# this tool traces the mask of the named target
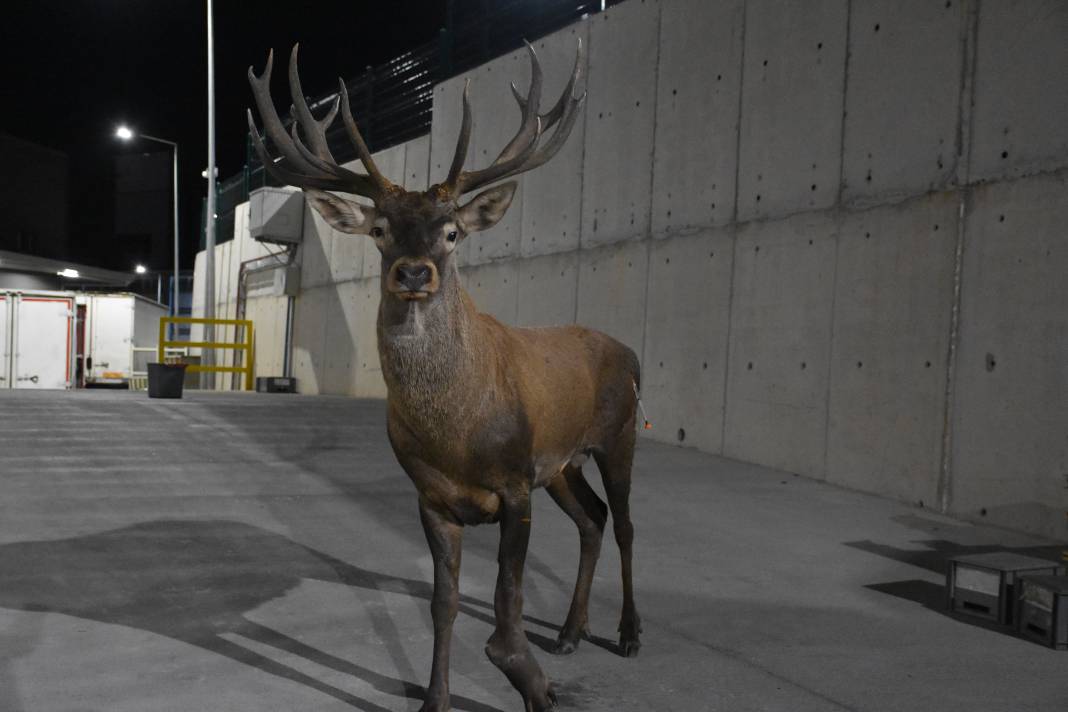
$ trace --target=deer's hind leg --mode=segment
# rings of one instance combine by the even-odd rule
[[[640,618],[635,607],[632,577],[632,547],[634,533],[629,511],[629,500],[631,485],[631,473],[636,435],[633,416],[628,425],[601,449],[594,451],[594,456],[601,473],[612,516],[615,537],[620,550],[623,594],[623,603],[619,631],[620,653],[626,657],[636,656],[641,646],[640,639],[641,627]]]
[[[580,537],[580,559],[576,584],[567,618],[552,652],[559,655],[569,654],[575,651],[581,638],[589,636],[588,619],[588,604],[594,571],[600,551],[603,531],[607,520],[607,506],[597,495],[582,475],[581,468],[569,465],[546,488],[552,498],[577,525]]]

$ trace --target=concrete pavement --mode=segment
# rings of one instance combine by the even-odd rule
[[[0,712],[362,710],[417,710],[429,670],[432,633],[429,610],[431,562],[419,524],[414,491],[388,449],[382,402],[281,395],[190,393],[181,401],[160,401],[124,391],[52,392],[0,391]],[[525,587],[528,634],[566,710],[831,710],[1048,711],[1068,709],[1068,656],[943,613],[943,561],[954,553],[1006,549],[1055,558],[1061,549],[1052,542],[962,523],[930,512],[776,471],[676,448],[641,442],[634,475],[635,579],[645,643],[637,659],[622,659],[613,651],[620,601],[618,552],[607,535],[590,605],[594,636],[572,656],[557,658],[544,651],[566,613],[577,565],[578,539],[574,527],[544,494],[537,496]],[[497,528],[467,529],[452,661],[453,707],[472,712],[520,710],[520,699],[481,651],[491,631]],[[600,489],[595,467],[586,467],[591,484]]]

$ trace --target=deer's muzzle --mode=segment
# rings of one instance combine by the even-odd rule
[[[438,290],[440,283],[438,271],[433,262],[427,259],[400,258],[393,263],[387,276],[386,286],[388,291],[399,298],[406,300],[424,299]]]

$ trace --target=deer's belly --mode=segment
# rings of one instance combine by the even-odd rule
[[[567,467],[580,467],[588,460],[588,455],[585,450],[579,450],[565,455],[554,455],[542,456],[535,459],[533,465],[533,474],[532,489],[546,486]]]

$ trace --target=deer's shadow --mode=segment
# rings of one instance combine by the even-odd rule
[[[322,580],[380,592],[396,593],[430,601],[433,586],[428,582],[380,574],[347,563],[278,534],[240,522],[221,520],[162,520],[79,537],[49,541],[18,542],[0,546],[0,607],[22,611],[55,612],[100,622],[124,625],[177,639],[316,690],[362,710],[388,712],[386,708],[331,685],[226,638],[231,633],[361,679],[380,692],[421,701],[426,694],[422,685],[391,677],[313,647],[245,617],[247,613],[297,587],[305,579]],[[494,620],[489,603],[463,596],[460,611],[493,625]],[[454,694],[453,707],[472,712],[501,712],[496,707]],[[527,633],[541,645],[538,634]]]

